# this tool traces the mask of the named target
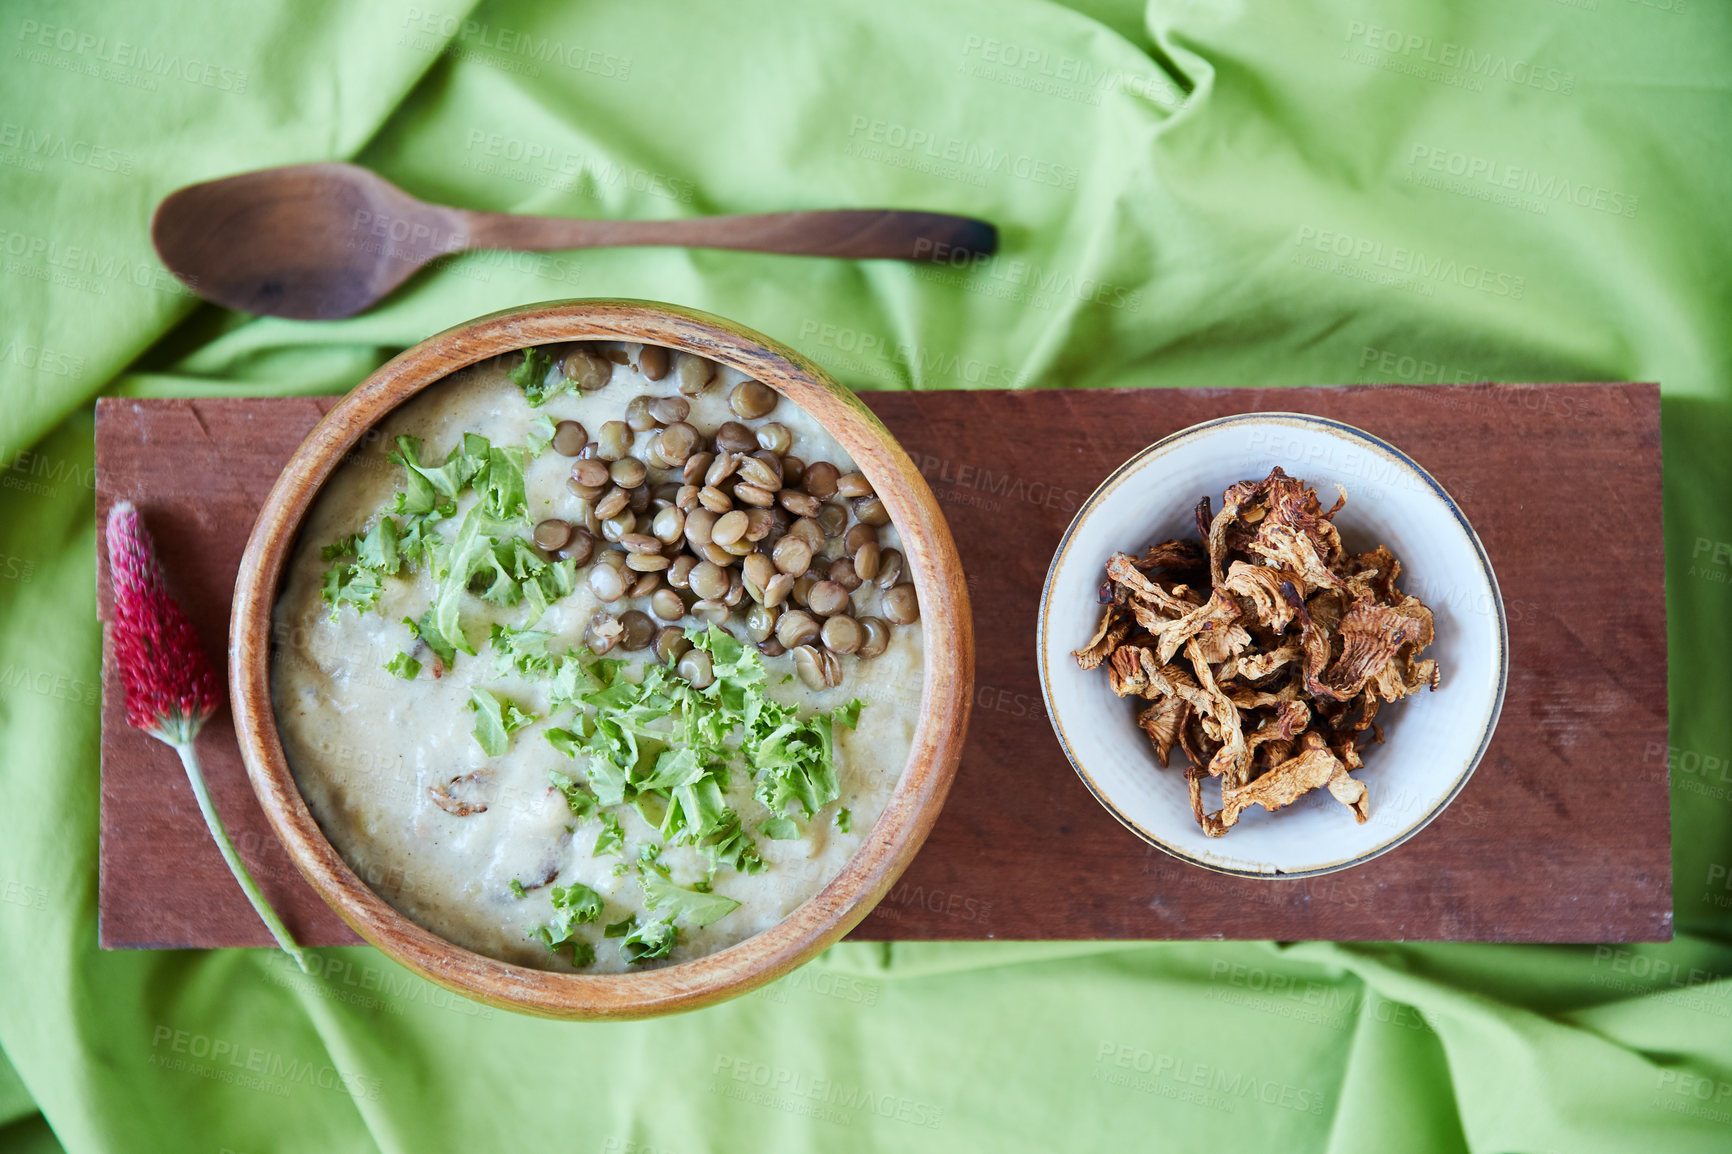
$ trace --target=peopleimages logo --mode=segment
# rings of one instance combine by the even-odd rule
[[[982,280],[997,281],[1027,292],[983,293],[1022,303],[1036,303],[1050,308],[1049,299],[1054,296],[1067,296],[1080,301],[1118,308],[1137,307],[1143,300],[1141,292],[1094,278],[1049,270],[1025,260],[994,256],[922,237],[914,245],[914,255],[921,263],[914,271],[923,278],[953,284],[971,291],[980,291]],[[944,267],[966,271],[967,277],[950,277],[942,271]]]
[[[1295,242],[1296,246],[1399,275],[1450,283],[1496,296],[1519,300],[1525,295],[1525,278],[1474,263],[1463,263],[1451,258],[1430,255],[1419,250],[1332,230],[1301,225]]]
[[[969,35],[964,42],[959,72],[1009,86],[1096,106],[1100,105],[1102,94],[1121,90],[1174,107],[1184,98],[1173,80],[1156,67],[1143,74],[1100,69],[1086,58],[1051,52],[1047,47],[1031,48],[981,35]]]
[[[1093,1079],[1153,1094],[1162,1094],[1164,1087],[1183,1087],[1216,1097],[1216,1101],[1199,1103],[1224,1107],[1230,1111],[1237,1100],[1253,1100],[1272,1106],[1321,1117],[1327,1098],[1315,1089],[1198,1062],[1170,1054],[1156,1052],[1128,1043],[1108,1041],[1099,1043]]]
[[[158,1024],[153,1034],[151,1064],[222,1081],[241,1079],[240,1084],[283,1096],[297,1083],[372,1101],[379,1101],[383,1084],[379,1078],[288,1056],[278,1052],[228,1039]]]
[[[1074,190],[1078,185],[1081,169],[1024,153],[1013,154],[992,144],[968,140],[921,127],[857,115],[851,117],[849,131],[851,154],[883,161],[886,149],[891,155],[902,153],[984,174],[1009,174],[1032,183]]]
[[[483,173],[500,172],[506,175],[536,173],[547,180],[527,179],[547,187],[576,188],[584,180],[611,187],[624,185],[641,192],[682,203],[693,203],[698,189],[695,181],[639,168],[627,168],[604,158],[591,157],[557,145],[472,128],[466,135],[464,167]]]
[[[1471,46],[1430,36],[1352,20],[1348,25],[1346,39],[1351,43],[1421,64],[1452,70],[1477,78],[1502,80],[1516,85],[1564,95],[1574,93],[1576,80],[1575,73],[1542,66],[1505,54],[1479,51]]]
[[[915,459],[921,473],[928,481],[949,487],[946,492],[939,494],[940,501],[955,496],[958,489],[967,489],[995,497],[1015,500],[1065,513],[1075,512],[1081,500],[1080,491],[1037,480],[1031,481],[1007,471],[996,472],[991,468],[965,462],[952,462],[949,458],[923,453]],[[997,504],[964,500],[959,504],[976,504],[998,512]]]
[[[943,376],[973,386],[993,388],[1014,388],[1023,383],[1015,370],[1007,366],[921,345],[895,343],[882,336],[826,322],[808,320],[801,323],[800,340],[816,339],[820,344],[850,356],[825,355],[819,358],[828,369],[870,372],[875,364],[905,371],[923,381]]]
[[[45,697],[51,697],[74,705],[97,702],[100,698],[100,688],[96,683],[49,670],[42,670],[9,663],[0,668],[0,695],[9,695],[16,690],[25,689]]]
[[[943,1108],[935,1104],[900,1095],[875,1092],[859,1085],[780,1067],[738,1056],[717,1055],[712,1070],[724,1095],[730,1096],[727,1080],[757,1090],[763,1097],[759,1104],[785,1109],[801,1105],[825,1106],[834,1116],[825,1115],[823,1119],[847,1124],[847,1111],[857,1111],[930,1129],[939,1129],[943,1119]]]
[[[49,49],[99,65],[135,70],[153,77],[172,77],[225,92],[245,94],[249,80],[248,72],[172,52],[162,51],[88,31],[26,19],[21,22],[17,39],[28,48]]]
[[[1636,195],[1536,170],[1532,168],[1438,146],[1415,144],[1410,150],[1409,162],[1410,172],[1417,173],[1421,170],[1449,177],[1468,185],[1480,184],[1534,198],[1536,202],[1562,202],[1616,216],[1634,217],[1640,201]]]
[[[136,155],[98,143],[45,129],[41,129],[6,120],[0,122],[0,150],[8,150],[35,161],[43,158],[62,161],[104,172],[130,176],[136,165]]]
[[[538,76],[537,64],[557,64],[571,70],[588,73],[608,80],[629,80],[633,60],[594,48],[503,26],[497,26],[449,13],[409,7],[402,22],[407,33],[425,38],[415,46],[424,50],[438,47],[459,58],[470,54],[484,61],[496,56],[521,67],[512,70]],[[437,38],[444,37],[450,42],[442,45]]]

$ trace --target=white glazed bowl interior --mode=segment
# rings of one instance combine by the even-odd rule
[[[1119,820],[1155,846],[1212,870],[1253,876],[1307,876],[1355,865],[1392,848],[1424,826],[1458,793],[1478,763],[1495,728],[1507,676],[1507,630],[1497,581],[1479,540],[1452,500],[1424,470],[1389,444],[1340,422],[1302,414],[1262,413],[1221,418],[1180,431],[1139,453],[1106,480],[1082,507],[1055,554],[1041,602],[1038,641],[1041,679],[1048,712],[1067,755],[1091,791]],[[1104,669],[1083,671],[1069,654],[1091,637],[1102,611],[1096,597],[1106,561],[1115,550],[1136,554],[1158,540],[1197,536],[1193,508],[1206,493],[1218,512],[1224,488],[1243,479],[1264,477],[1276,465],[1314,487],[1326,508],[1344,488],[1348,501],[1335,520],[1346,548],[1357,553],[1385,543],[1403,566],[1398,588],[1419,597],[1435,614],[1436,640],[1424,655],[1439,661],[1440,687],[1385,706],[1377,717],[1386,741],[1362,746],[1365,766],[1354,773],[1369,789],[1370,817],[1364,825],[1323,790],[1274,813],[1253,806],[1222,839],[1206,838],[1192,815],[1179,749],[1163,769],[1133,715],[1145,703],[1112,695]],[[1205,804],[1218,809],[1218,789],[1205,783]]]

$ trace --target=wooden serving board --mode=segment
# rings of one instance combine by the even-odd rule
[[[1654,384],[864,393],[928,478],[952,525],[968,575],[979,655],[973,721],[953,792],[925,847],[888,896],[851,936],[858,939],[1259,939],[1569,941],[1667,940],[1672,934],[1659,393]],[[1095,802],[1063,756],[1044,711],[1035,668],[1034,617],[1049,558],[1076,509],[1107,473],[1151,441],[1208,417],[1270,409],[1308,412],[1348,421],[1403,448],[1452,493],[1482,537],[1502,585],[1513,653],[1499,732],[1466,789],[1435,823],[1396,850],[1357,868],[1311,880],[1242,880],[1192,867],[1142,843]],[[335,398],[101,402],[97,405],[97,518],[121,497],[139,504],[210,654],[224,654],[232,582],[257,509],[286,459]],[[111,949],[270,945],[210,840],[176,758],[128,726],[111,654],[105,662],[102,740],[100,942]],[[250,790],[226,712],[209,725],[200,745],[217,806],[259,883],[302,943],[324,946],[358,941],[304,882],[270,831]],[[98,610],[108,620],[111,591],[99,557]]]

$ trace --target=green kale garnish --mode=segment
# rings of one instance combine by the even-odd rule
[[[372,608],[377,602],[383,588],[379,574],[350,562],[340,561],[327,569],[322,590],[323,600],[332,607],[330,616],[333,621],[338,617],[341,607],[346,604],[351,605],[359,612]]]
[[[675,885],[669,880],[654,876],[642,879],[646,908],[661,911],[663,916],[694,928],[707,926],[737,909],[741,903],[722,895],[698,892]]]
[[[378,522],[356,545],[357,564],[366,569],[382,574],[393,575],[400,571],[401,565],[399,554],[399,526],[397,521],[389,516],[381,516]]]
[[[710,860],[712,873],[722,865],[727,865],[744,874],[757,874],[768,868],[736,816],[730,823],[700,841],[697,848]]]
[[[405,652],[399,652],[386,664],[382,668],[400,678],[408,680],[414,679],[418,674],[421,668],[421,663]]]
[[[362,611],[376,605],[383,588],[381,578],[409,569],[426,569],[434,586],[427,610],[417,619],[405,619],[413,635],[426,643],[448,668],[458,652],[473,654],[476,649],[463,630],[464,597],[470,593],[503,607],[527,603],[535,620],[555,601],[571,593],[576,587],[576,565],[572,559],[546,560],[520,532],[529,526],[524,470],[528,458],[545,447],[552,425],[537,423],[528,448],[494,446],[484,437],[468,432],[438,465],[423,459],[420,439],[400,435],[387,459],[403,468],[403,484],[390,507],[365,534],[355,534],[326,546],[320,555],[332,564],[325,573],[322,595],[335,616],[346,603]],[[477,498],[449,539],[432,526],[455,515],[461,499],[472,490]]]
[[[572,723],[544,731],[553,748],[583,764],[589,794],[600,808],[632,805],[667,845],[694,845],[717,868],[725,864],[743,873],[759,873],[767,866],[726,799],[731,766],[743,761],[756,779],[756,794],[773,812],[759,832],[777,840],[800,836],[791,809],[796,806],[809,817],[838,797],[832,726],[856,724],[860,701],[801,721],[794,708],[768,698],[761,655],[718,628],[688,632],[693,644],[711,653],[714,682],[700,691],[667,667],[646,664],[635,682],[624,662],[548,655],[536,637],[495,630],[498,668],[517,668],[520,659],[550,673],[553,713],[572,712]],[[622,845],[604,831],[596,852]]]
[[[531,422],[530,430],[526,438],[526,452],[529,457],[539,456],[551,442],[556,430],[556,424],[551,417],[543,414]]]
[[[620,952],[623,959],[629,964],[638,964],[651,960],[667,957],[678,940],[678,932],[670,920],[658,919],[638,926],[625,933],[621,941]]]
[[[599,857],[604,854],[623,850],[624,842],[623,830],[615,814],[605,812],[600,815],[602,829],[598,835],[592,851],[593,856]]]
[[[381,577],[398,574],[404,564],[399,549],[399,525],[391,516],[382,516],[365,535],[357,534],[339,540],[321,549],[321,559],[334,562],[325,572],[321,596],[331,607],[331,616],[334,621],[344,603],[351,605],[359,612],[372,608],[377,602],[383,588]]]
[[[796,840],[800,836],[798,827],[793,819],[783,816],[768,818],[758,826],[758,830],[767,838],[773,840]]]
[[[581,819],[595,815],[597,811],[597,802],[594,795],[568,775],[555,771],[549,771],[549,782],[563,794],[573,815]]]
[[[548,379],[556,365],[554,359],[540,347],[532,347],[524,350],[524,359],[506,375],[522,390],[528,403],[533,407],[539,407],[571,387],[571,383],[562,373],[555,375],[552,381]]]
[[[524,472],[526,451],[521,448],[487,446],[485,463],[475,476],[474,487],[481,497],[481,503],[489,517],[502,520],[527,517],[527,508]]]
[[[509,701],[503,702],[490,691],[476,688],[471,690],[470,708],[478,715],[474,732],[475,739],[489,757],[500,757],[507,751],[509,734],[533,722],[534,716],[526,713]]]
[[[660,857],[661,847],[646,843],[639,845],[639,870],[641,874],[646,868],[666,879],[671,878],[671,868],[664,863]]]
[[[835,710],[800,720],[794,708],[771,700],[763,690],[764,670],[758,653],[714,625],[703,632],[688,631],[694,646],[710,651],[716,680],[700,694],[714,704],[720,723],[745,729],[740,748],[756,776],[755,797],[778,817],[786,816],[796,802],[809,817],[841,795],[834,764],[833,727],[839,725],[854,727],[863,704],[858,698]]]
[[[406,626],[412,638],[422,641],[429,646],[444,668],[450,668],[455,658],[455,650],[444,642],[443,636],[431,625],[432,612],[431,608],[419,621],[406,617],[402,619],[402,624]]]
[[[572,949],[574,964],[581,967],[593,963],[593,946],[576,935],[576,926],[599,921],[604,904],[600,895],[586,885],[575,882],[568,886],[554,886],[550,893],[554,914],[554,920],[547,925],[534,927],[527,932],[527,937],[541,942],[554,952],[568,946]]]
[[[490,646],[493,657],[491,672],[494,677],[503,677],[515,672],[528,677],[550,672],[558,659],[548,653],[547,645],[556,636],[548,632],[529,629],[518,629],[496,623],[491,629]]]
[[[446,518],[454,514],[457,499],[485,463],[488,441],[474,434],[466,434],[460,443],[453,446],[443,463],[436,466],[421,461],[421,443],[418,438],[404,435],[396,438],[397,450],[387,455],[388,460],[403,467],[405,471],[405,486],[397,495],[391,511],[414,517],[425,517],[433,513]]]

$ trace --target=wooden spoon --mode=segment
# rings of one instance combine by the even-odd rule
[[[371,306],[432,258],[471,249],[556,250],[612,246],[673,245],[850,258],[947,261],[996,251],[996,229],[985,221],[946,214],[895,210],[830,210],[648,221],[609,221],[533,217],[465,210],[421,202],[368,170],[339,162],[260,170],[185,187],[163,199],[151,219],[152,242],[166,267],[201,297],[242,312],[302,319],[332,319],[350,316]]]

